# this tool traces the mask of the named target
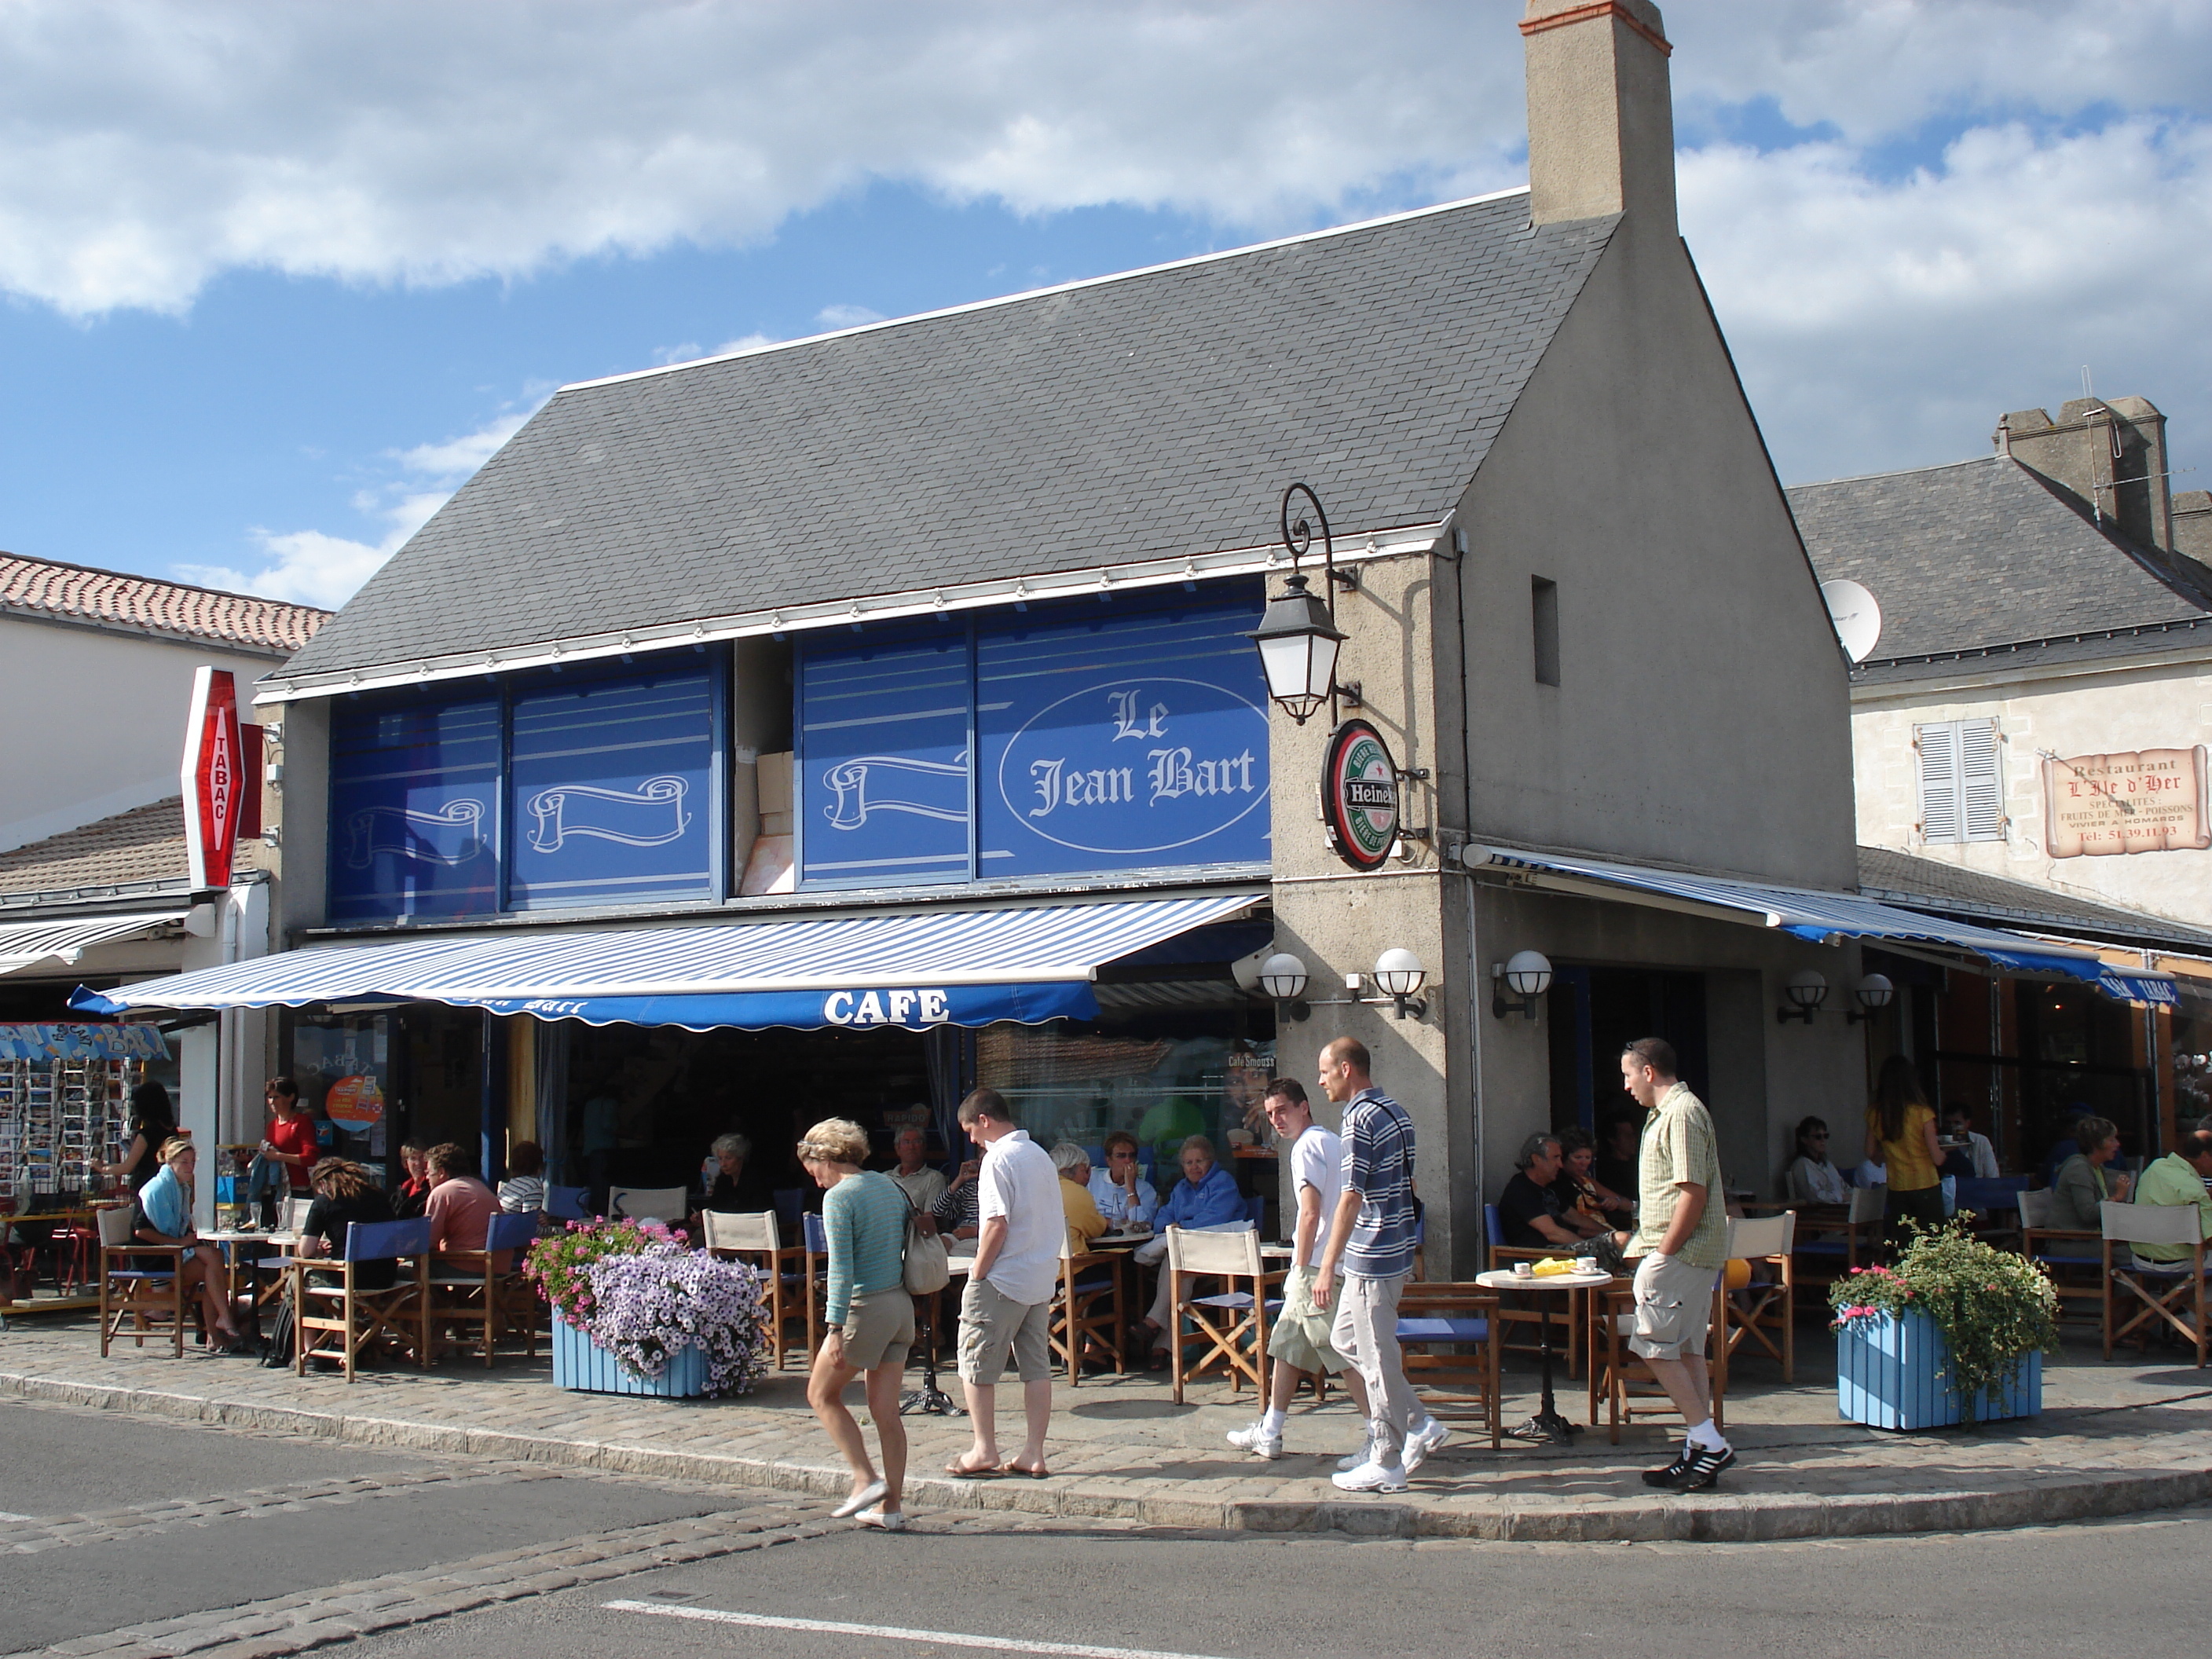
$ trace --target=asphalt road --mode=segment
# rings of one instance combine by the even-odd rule
[[[363,1637],[330,1650],[373,1659],[464,1651],[497,1659],[663,1659],[671,1650],[787,1659],[1052,1651],[1281,1659],[1334,1655],[1636,1656],[1880,1656],[1940,1653],[1951,1659],[2089,1650],[2146,1659],[2206,1651],[2195,1597],[2212,1510],[1995,1534],[1741,1546],[1523,1546],[1182,1534],[978,1515],[932,1516],[902,1535],[861,1532],[828,1520],[819,1502],[680,1483],[362,1449],[289,1437],[5,1402],[0,1405],[0,1509],[39,1522],[0,1522],[0,1653],[17,1653],[176,1615],[232,1616],[240,1605],[291,1592],[347,1606],[410,1593],[409,1573],[452,1563],[495,1577],[603,1552],[598,1579]],[[730,1553],[663,1567],[623,1540],[660,1536],[685,1520]]]

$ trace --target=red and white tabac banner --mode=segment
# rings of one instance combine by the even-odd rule
[[[231,882],[234,844],[241,827],[247,791],[258,781],[247,777],[233,672],[202,665],[196,672],[181,767],[189,869],[194,890],[227,889]]]

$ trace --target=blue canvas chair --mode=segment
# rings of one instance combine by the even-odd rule
[[[1406,1376],[1431,1413],[1439,1418],[1474,1416],[1486,1421],[1493,1450],[1502,1445],[1502,1407],[1498,1379],[1498,1294],[1477,1284],[1445,1281],[1413,1281],[1402,1287],[1396,1335],[1403,1354]]]
[[[1814,1212],[1800,1212],[1792,1244],[1793,1272],[1796,1285],[1811,1290],[1821,1289],[1870,1261],[1880,1235],[1887,1200],[1887,1186],[1853,1188],[1847,1209],[1841,1218]]]
[[[1501,1345],[1515,1352],[1540,1352],[1547,1322],[1553,1328],[1551,1339],[1554,1352],[1565,1355],[1569,1377],[1579,1376],[1584,1344],[1582,1337],[1590,1316],[1586,1291],[1572,1291],[1563,1298],[1549,1293],[1537,1294],[1534,1305],[1501,1306],[1497,1317],[1505,1328],[1528,1327],[1534,1335],[1522,1340],[1507,1340],[1501,1332]],[[1498,1205],[1483,1206],[1484,1221],[1491,1269],[1509,1270],[1515,1261],[1536,1261],[1572,1253],[1555,1246],[1514,1246],[1505,1243]]]
[[[100,1290],[101,1356],[108,1356],[111,1342],[126,1319],[133,1322],[137,1346],[142,1348],[158,1322],[165,1322],[172,1340],[174,1357],[183,1357],[185,1310],[180,1262],[189,1246],[137,1243],[133,1235],[134,1209],[126,1205],[99,1210],[95,1214],[100,1246]]]
[[[493,1364],[497,1340],[518,1323],[525,1332],[528,1358],[536,1357],[538,1296],[522,1270],[521,1254],[537,1237],[538,1219],[537,1213],[501,1214],[490,1218],[483,1250],[438,1252],[431,1264],[429,1323],[441,1340],[448,1329],[471,1326],[478,1333],[467,1343],[453,1345],[480,1350],[487,1368]],[[501,1255],[512,1255],[503,1271],[496,1265]]]
[[[2103,1268],[2102,1234],[2095,1231],[2056,1227],[2051,1224],[2054,1196],[2050,1189],[2037,1191],[2023,1190],[2019,1194],[2021,1254],[2045,1267],[2057,1295],[2059,1318],[2102,1319],[2108,1282]]]
[[[1976,1218],[1974,1231],[1977,1236],[1990,1243],[2008,1243],[2016,1238],[2019,1229],[2020,1194],[2026,1189],[2029,1177],[2025,1175],[1991,1177],[1954,1177],[1954,1212],[1972,1213]]]
[[[590,1189],[586,1187],[549,1186],[545,1189],[542,1208],[544,1215],[562,1221],[589,1219],[588,1200]]]
[[[341,1358],[346,1382],[355,1380],[359,1355],[381,1337],[411,1352],[426,1370],[431,1363],[428,1277],[432,1251],[431,1223],[426,1217],[389,1223],[349,1223],[343,1255],[336,1260],[292,1258],[288,1263],[295,1320],[295,1372],[305,1376],[309,1358],[318,1354]],[[368,1290],[357,1283],[358,1269],[363,1263],[381,1261],[411,1262],[411,1270],[402,1270],[391,1288]],[[336,1278],[332,1285],[314,1282],[319,1275]]]
[[[1052,1352],[1066,1367],[1070,1387],[1080,1386],[1084,1349],[1094,1339],[1112,1352],[1116,1375],[1127,1375],[1124,1339],[1126,1326],[1121,1263],[1111,1256],[1073,1250],[1071,1236],[1062,1237],[1060,1281],[1049,1316],[1048,1339]]]

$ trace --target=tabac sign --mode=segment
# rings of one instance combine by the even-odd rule
[[[2045,756],[2042,766],[2045,811],[2045,844],[2047,854],[2054,859],[2212,848],[2212,830],[2207,822],[2207,751],[2204,745],[2069,757]]]
[[[244,822],[247,784],[243,740],[239,720],[233,672],[203,665],[196,671],[180,775],[184,796],[188,864],[192,887],[197,890],[228,888],[231,879],[234,844]]]
[[[1341,858],[1354,870],[1371,872],[1385,863],[1397,838],[1399,810],[1398,771],[1386,744],[1376,728],[1364,720],[1352,720],[1338,726],[1325,750],[1322,793],[1323,818],[1332,845]]]

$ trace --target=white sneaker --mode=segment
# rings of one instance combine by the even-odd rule
[[[878,1504],[859,1512],[854,1518],[861,1525],[887,1531],[903,1530],[907,1524],[907,1517],[903,1510],[888,1512]]]
[[[1360,1449],[1340,1457],[1337,1462],[1336,1468],[1339,1472],[1349,1472],[1361,1468],[1370,1461],[1371,1454],[1370,1448],[1364,1445]]]
[[[1422,1425],[1407,1436],[1403,1450],[1403,1467],[1408,1475],[1415,1473],[1432,1453],[1446,1443],[1449,1437],[1449,1430],[1431,1415],[1426,1419]]]
[[[1283,1439],[1279,1434],[1269,1434],[1263,1421],[1256,1421],[1244,1428],[1227,1433],[1226,1439],[1232,1447],[1249,1451],[1260,1458],[1272,1461],[1280,1458],[1283,1451]]]
[[[1341,1490],[1360,1492],[1401,1492],[1407,1490],[1407,1471],[1401,1465],[1377,1463],[1370,1458],[1349,1471],[1341,1471],[1331,1476],[1334,1486]]]

